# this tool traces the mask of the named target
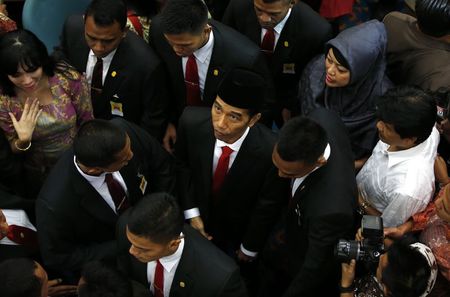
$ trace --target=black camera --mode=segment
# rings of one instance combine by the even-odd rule
[[[363,240],[361,241],[340,239],[335,248],[335,254],[341,262],[350,262],[351,259],[356,259],[357,261],[370,262],[378,262],[379,257],[384,251],[383,221],[381,217],[377,216],[364,215],[361,224]]]

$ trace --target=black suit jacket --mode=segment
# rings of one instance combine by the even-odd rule
[[[277,102],[283,107],[291,108],[295,102],[298,91],[298,83],[303,69],[308,62],[316,55],[323,52],[324,43],[332,37],[332,29],[329,23],[321,17],[307,5],[302,2],[300,2],[293,6],[291,13],[281,33],[269,65],[275,86]],[[223,18],[223,22],[233,28],[245,35],[260,47],[261,41],[261,27],[258,22],[253,3],[253,0],[231,0]]]
[[[277,136],[271,131],[261,124],[257,124],[251,128],[240,149],[225,179],[217,199],[213,199],[211,195],[213,172],[212,167],[215,143],[215,139],[212,126],[210,109],[190,107],[185,109],[180,121],[176,146],[178,189],[182,206],[185,210],[196,207],[200,208],[200,214],[208,231],[212,232],[212,236],[230,242],[236,249],[242,242],[247,250],[257,251],[262,247],[273,224],[277,220],[282,204],[287,201],[288,189],[288,181],[279,177],[276,169],[272,163],[271,155]]]
[[[186,224],[183,231],[185,243],[181,258],[175,273],[170,292],[170,297],[207,297],[211,296],[224,297],[243,297],[247,296],[246,288],[240,274],[239,269],[232,259],[227,256],[196,231]],[[119,259],[119,268],[131,278],[149,288],[149,282],[147,276],[147,264],[140,262],[128,253],[130,244],[126,237],[125,231],[126,223],[126,216],[122,216],[118,225],[118,237],[119,247],[122,253]]]
[[[84,263],[94,260],[106,259],[114,261],[117,250],[115,238],[115,228],[118,217],[98,193],[78,171],[74,164],[74,154],[71,150],[64,154],[52,170],[42,189],[36,202],[36,209],[38,236],[43,259],[45,264],[52,268],[73,271],[79,270]],[[174,187],[174,178],[171,158],[162,148],[157,141],[137,126],[120,119],[113,119],[112,121],[123,128],[130,138],[134,157],[120,171],[128,189],[128,196],[132,206],[144,195],[139,187],[144,175],[148,183],[145,193],[163,191],[172,192]]]
[[[264,77],[267,83],[267,91],[264,100],[263,114],[267,120],[269,118],[270,110],[274,102],[274,93],[272,80],[264,57],[260,52],[259,48],[244,36],[232,29],[216,21],[212,20],[210,22],[214,36],[214,45],[210,63],[208,68],[202,100],[207,106],[211,106],[215,99],[217,94],[219,84],[229,71],[237,67],[248,69],[260,74]],[[165,64],[169,72],[171,88],[173,94],[169,107],[171,112],[170,121],[176,124],[186,104],[186,95],[183,70],[182,69],[182,58],[177,56],[164,37],[161,27],[161,21],[159,17],[155,17],[152,21],[150,36],[150,44],[161,57]]]
[[[167,86],[166,82],[167,76],[163,63],[154,52],[142,39],[132,32],[128,32],[126,36],[121,42],[113,58],[105,79],[100,102],[93,102],[94,116],[98,118],[110,119],[112,117],[110,101],[121,103],[123,108],[123,116],[126,120],[136,123],[141,126],[154,137],[161,139],[164,132],[168,98]],[[90,49],[85,40],[84,24],[82,16],[71,16],[66,21],[63,28],[61,48],[63,54],[69,62],[81,73],[86,72],[86,66]]]
[[[284,296],[335,296],[338,282],[336,269],[340,268],[334,257],[333,249],[340,238],[354,238],[354,216],[356,208],[357,196],[353,157],[347,131],[337,114],[325,109],[317,109],[307,116],[319,124],[327,131],[329,144],[331,148],[331,154],[326,164],[309,175],[298,188],[290,205],[287,215],[286,236],[289,250],[290,270],[293,280]]]

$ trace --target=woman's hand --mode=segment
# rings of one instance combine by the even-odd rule
[[[39,107],[39,102],[37,98],[33,99],[27,98],[25,103],[23,112],[19,120],[17,120],[13,113],[9,113],[9,114],[18,137],[19,144],[25,144],[25,145],[31,141],[33,132],[35,128],[38,119],[42,111]]]
[[[341,279],[341,287],[345,288],[350,287],[353,283],[355,276],[356,259],[352,259],[349,263],[341,263],[342,274]]]

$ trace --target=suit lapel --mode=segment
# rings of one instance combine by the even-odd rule
[[[201,257],[201,255],[196,255],[196,252],[192,245],[190,237],[185,232],[185,243],[182,255],[176,271],[174,277],[171,288],[170,293],[170,297],[187,296],[191,296],[191,291],[195,284],[193,273],[194,275],[196,265],[195,260],[197,257]]]
[[[80,198],[80,203],[83,208],[95,218],[108,224],[114,224],[117,220],[117,216],[115,213],[108,205],[94,188],[81,175],[77,170],[73,164],[71,166],[72,183],[75,191],[81,199]]]
[[[248,171],[254,166],[255,160],[258,160],[253,156],[257,156],[260,148],[255,144],[259,142],[255,140],[256,136],[255,133],[257,132],[251,127],[250,130],[239,151],[230,169],[225,178],[223,186],[225,189],[227,186],[227,184],[238,184],[242,183],[241,177],[246,176]]]
[[[272,65],[272,69],[281,69],[283,72],[283,61],[289,60],[293,47],[294,49],[294,44],[295,38],[290,38],[291,36],[290,29],[291,31],[291,25],[293,21],[292,18],[295,16],[291,13],[281,33],[276,46],[272,59],[271,63]]]
[[[202,179],[205,185],[204,190],[205,192],[203,197],[210,197],[211,193],[212,177],[212,165],[214,156],[215,140],[214,134],[213,132],[211,120],[209,120],[204,122],[202,129],[205,133],[203,134],[204,136],[199,139],[199,144],[197,147],[202,149],[200,161],[201,162],[200,166],[203,170],[201,171]],[[211,199],[207,199],[209,203]],[[209,210],[209,204],[207,208]]]
[[[129,162],[127,166],[123,167],[120,172],[127,186],[129,202],[133,205],[143,196],[143,194],[139,187],[142,177],[139,172],[136,163],[134,159]],[[148,182],[147,185],[148,188]]]
[[[126,68],[126,56],[124,52],[125,48],[124,44],[121,44],[117,49],[112,60],[106,76],[104,81],[103,92],[103,97],[107,102],[112,100],[117,101],[125,105],[127,100],[135,100],[135,98],[119,98],[117,95],[117,90],[119,90],[122,82],[127,75]],[[126,38],[121,42],[123,43],[127,42]]]
[[[214,42],[212,54],[205,81],[203,96],[203,101],[208,105],[212,104],[216,97],[217,93],[217,88],[224,75],[224,69],[222,64],[224,55],[223,50],[224,46],[223,45],[224,41],[221,34],[214,25],[214,22],[211,22],[211,24],[214,36]]]

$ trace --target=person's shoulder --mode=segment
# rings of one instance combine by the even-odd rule
[[[83,30],[84,32],[84,25],[83,16],[81,15],[76,15],[78,14],[74,15],[70,15],[65,21],[64,28],[70,32],[66,32],[69,33],[71,33],[76,31]]]
[[[80,81],[83,77],[74,67],[67,63],[63,61],[57,63],[56,68],[55,75],[60,79],[66,78],[73,81]]]
[[[237,55],[237,51],[239,54],[239,56],[246,56],[250,54],[253,55],[260,52],[260,48],[244,35],[232,28],[228,26],[217,21],[211,20],[210,24],[213,28],[214,38],[219,40],[214,42],[221,42],[221,45],[227,49],[223,52],[227,52],[233,55]],[[229,52],[228,49],[234,49],[234,52]]]
[[[57,204],[66,199],[61,199],[62,197],[69,198],[71,195],[71,188],[72,182],[71,178],[73,170],[76,170],[73,162],[74,158],[73,151],[70,149],[63,154],[55,165],[52,169],[49,175],[44,183],[38,196],[38,200],[44,200],[51,204]]]
[[[158,63],[160,59],[151,47],[140,37],[133,32],[128,31],[125,37],[119,46],[117,54],[121,56],[120,58],[124,58],[127,60],[127,64],[131,63],[134,65],[144,65],[149,62]]]
[[[210,108],[202,107],[197,107],[187,106],[183,111],[182,115],[180,116],[179,125],[183,125],[191,127],[194,126],[194,127],[199,125],[202,123],[211,121],[211,110]]]
[[[189,255],[193,255],[197,258],[193,260],[198,264],[198,268],[208,273],[214,273],[218,276],[219,275],[227,275],[233,273],[237,268],[235,262],[222,251],[203,236],[196,230],[189,226],[185,225],[183,232],[185,236],[186,242],[185,248],[190,248],[194,251]],[[188,254],[183,253],[184,256]]]
[[[415,18],[409,15],[399,12],[395,11],[389,13],[384,17],[383,22],[388,29],[392,26],[397,26],[401,25],[408,24],[415,22],[416,20]]]

